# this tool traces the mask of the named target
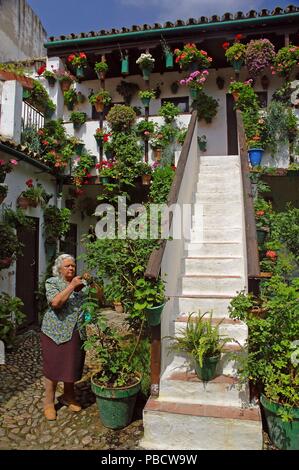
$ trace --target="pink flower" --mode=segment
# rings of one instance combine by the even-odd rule
[[[0,165],[2,165],[0,166],[5,165],[5,161],[4,160],[0,160]]]
[[[12,160],[11,158],[10,163],[15,166],[19,164],[18,163],[17,160],[13,159]]]

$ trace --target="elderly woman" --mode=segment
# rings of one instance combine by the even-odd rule
[[[82,316],[81,307],[84,300],[84,281],[80,276],[76,276],[76,267],[74,258],[67,254],[59,255],[53,267],[53,277],[46,280],[46,294],[49,307],[44,316],[41,329],[41,342],[43,362],[43,371],[45,378],[45,394],[44,415],[49,420],[56,420],[56,411],[54,406],[56,386],[58,381],[64,382],[64,394],[58,399],[61,403],[69,407],[71,411],[77,412],[81,410],[81,406],[75,401],[74,382],[81,380],[84,362],[84,352],[83,347],[84,331],[82,327]]]

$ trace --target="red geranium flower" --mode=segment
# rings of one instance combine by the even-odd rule
[[[243,37],[243,34],[240,33],[235,35],[235,39],[236,41],[240,41]]]
[[[230,45],[230,43],[228,42],[224,42],[222,45],[222,46],[226,51]]]
[[[37,73],[39,76],[43,74],[46,69],[46,65],[44,64],[38,68]]]
[[[259,216],[257,217],[262,216],[265,214],[265,211],[261,210],[257,211],[256,212],[256,216]]]
[[[275,260],[277,257],[277,253],[275,251],[269,250],[266,253],[266,257],[272,260]]]
[[[28,179],[25,183],[29,188],[33,187],[33,180],[32,179]]]

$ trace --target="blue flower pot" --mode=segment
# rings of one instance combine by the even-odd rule
[[[252,167],[256,166],[260,166],[264,151],[263,149],[259,148],[252,148],[254,149],[249,149],[248,152],[249,159],[252,166]]]
[[[173,68],[173,53],[166,53],[165,58],[165,62],[166,68]]]
[[[129,62],[128,58],[125,58],[121,60],[121,73],[124,74],[128,74],[129,72]]]

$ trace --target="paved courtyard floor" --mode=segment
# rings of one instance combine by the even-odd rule
[[[77,398],[83,406],[82,412],[76,413],[71,412],[65,406],[57,407],[57,421],[47,421],[43,414],[43,384],[39,335],[37,331],[30,331],[21,337],[13,351],[6,353],[6,365],[0,365],[0,449],[60,450],[73,449],[83,450],[138,449],[138,443],[143,434],[142,419],[142,408],[145,404],[137,402],[135,413],[132,423],[126,428],[118,431],[107,429],[101,424],[95,398],[90,388],[90,372],[85,366],[83,379],[76,386]],[[61,384],[58,388],[56,397],[62,393]]]

